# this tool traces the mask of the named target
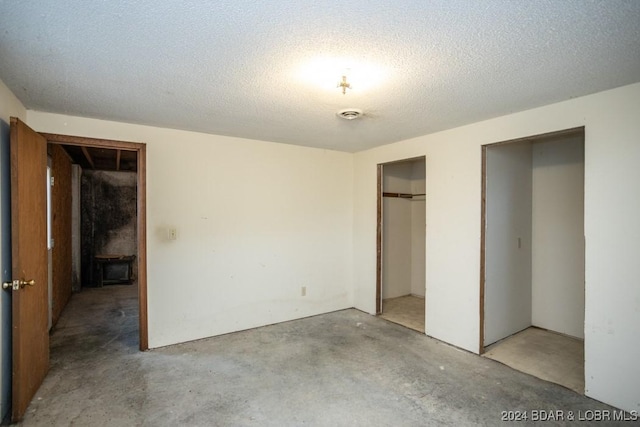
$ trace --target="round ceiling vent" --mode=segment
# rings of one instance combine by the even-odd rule
[[[359,118],[363,113],[361,109],[347,108],[349,109],[344,109],[339,111],[336,113],[338,117],[348,120],[353,120]]]

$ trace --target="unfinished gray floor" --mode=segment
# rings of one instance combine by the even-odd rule
[[[584,341],[547,330],[531,327],[488,347],[485,356],[491,359],[496,360],[518,370],[564,386],[582,394],[584,393]]]
[[[360,426],[499,425],[502,411],[543,409],[576,410],[612,409],[607,406],[562,387],[516,371],[497,362],[456,349],[401,326],[352,309],[144,352],[137,352],[135,288],[124,285],[89,290],[73,296],[52,337],[51,371],[28,409],[23,426],[103,425],[190,426]]]

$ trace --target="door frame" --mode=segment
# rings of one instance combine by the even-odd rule
[[[55,134],[39,132],[49,143],[63,145],[132,151],[137,153],[137,171],[136,175],[137,189],[137,246],[138,254],[136,258],[138,269],[138,294],[139,316],[139,347],[140,351],[148,350],[148,313],[147,290],[147,246],[146,199],[146,144],[133,142]]]
[[[377,220],[376,243],[376,315],[382,314],[382,226],[383,215],[382,211],[383,201],[382,197],[383,187],[383,164],[377,164]]]
[[[480,256],[480,280],[479,303],[479,354],[482,355],[485,351],[484,341],[485,329],[485,293],[486,255],[485,251],[486,247],[486,196],[487,188],[486,184],[487,178],[487,148],[514,143],[531,142],[535,142],[542,139],[555,138],[581,133],[584,138],[585,130],[585,126],[580,126],[573,128],[540,134],[509,140],[496,142],[482,145],[481,166],[481,223]]]
[[[411,157],[377,164],[377,186],[376,195],[377,199],[376,252],[376,311],[375,315],[379,315],[383,313],[382,301],[382,290],[383,282],[382,278],[383,260],[383,215],[384,179],[384,166],[399,163],[416,161],[421,160],[425,160],[425,180],[426,178],[426,155]],[[425,295],[425,311],[426,309],[426,293]],[[426,332],[426,318],[425,320],[425,334]],[[425,264],[426,262],[426,254],[425,256]],[[426,228],[425,233],[426,236]]]

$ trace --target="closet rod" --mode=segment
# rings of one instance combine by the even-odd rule
[[[425,194],[417,194],[401,193],[383,192],[383,197],[387,197],[402,198],[410,199],[417,196],[425,196]]]

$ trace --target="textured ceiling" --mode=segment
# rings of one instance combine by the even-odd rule
[[[348,151],[356,151],[640,81],[640,0],[566,0],[398,1],[369,0],[287,1],[223,0],[214,1],[126,0],[92,1],[81,0],[47,1],[0,0],[0,78],[29,109]],[[364,110],[364,117],[351,121],[340,120],[334,113],[349,106]],[[353,87],[344,95],[335,87],[346,68]]]

